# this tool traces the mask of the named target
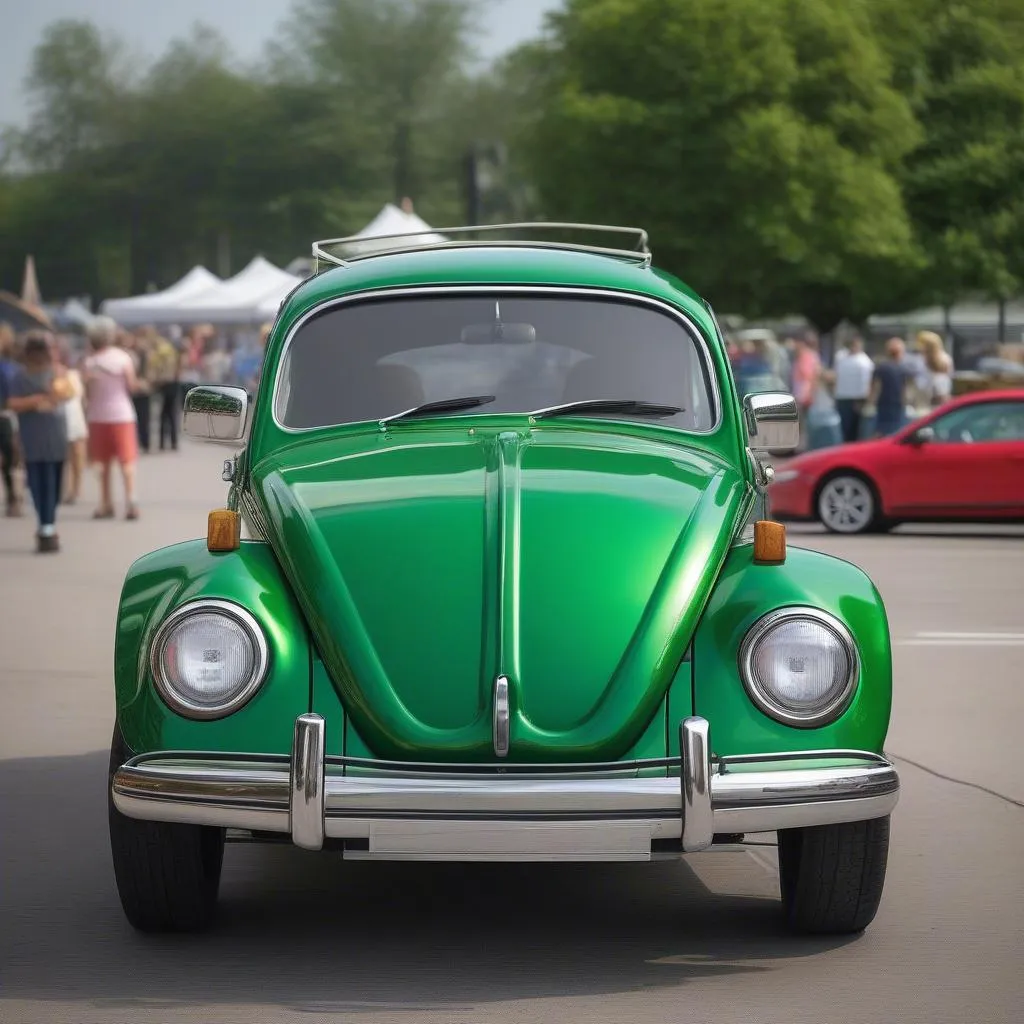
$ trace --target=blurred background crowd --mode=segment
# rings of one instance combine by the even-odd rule
[[[655,263],[707,296],[720,317],[741,392],[785,387],[797,395],[809,448],[891,433],[948,395],[1024,382],[1024,6],[1017,0],[848,0],[269,0],[245,9],[269,18],[263,52],[235,53],[239,24],[222,19],[227,35],[202,24],[150,55],[86,18],[57,20],[25,47],[21,121],[0,131],[0,318],[12,327],[11,366],[25,359],[18,337],[46,329],[57,365],[85,372],[97,316],[115,320],[114,348],[127,354],[132,368],[131,405],[139,452],[174,448],[183,389],[191,382],[255,384],[261,359],[261,329],[286,293],[313,269],[306,255],[313,239],[464,223],[548,220],[641,225],[649,230]],[[495,37],[498,7],[544,22],[505,46]],[[7,408],[5,432],[16,433],[20,415]]]
[[[175,325],[162,332],[149,324],[129,331],[107,316],[92,317],[84,334],[63,334],[40,328],[19,332],[0,320],[0,456],[6,516],[24,516],[29,494],[38,522],[35,542],[40,553],[60,550],[56,524],[58,505],[76,503],[83,494],[87,466],[97,469],[97,506],[92,518],[109,519],[115,516],[113,476],[116,467],[123,483],[125,519],[138,519],[136,464],[140,454],[177,450],[183,400],[189,386],[196,383],[233,384],[254,392],[258,385],[263,352],[270,324],[255,332],[225,332],[205,323],[183,330]]]

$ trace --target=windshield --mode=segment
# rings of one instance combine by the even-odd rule
[[[633,302],[574,296],[473,295],[394,297],[348,303],[314,316],[295,333],[279,369],[275,416],[287,428],[307,428],[386,418],[423,405],[475,396],[494,397],[481,409],[478,402],[456,413],[440,411],[434,415],[522,414],[568,403],[603,399],[668,406],[680,409],[655,421],[685,430],[709,430],[715,423],[708,369],[701,349],[683,322],[667,312]],[[581,409],[578,415],[653,422],[643,411]]]

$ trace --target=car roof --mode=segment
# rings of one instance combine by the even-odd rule
[[[280,319],[290,324],[308,311],[335,298],[384,289],[455,286],[527,286],[608,290],[662,300],[681,309],[712,340],[717,336],[711,313],[703,299],[690,287],[666,272],[621,257],[590,252],[526,246],[495,245],[469,248],[443,248],[386,253],[362,259],[347,266],[330,269],[306,280],[291,293],[280,313]]]
[[[953,398],[946,404],[945,408],[981,402],[1006,400],[1019,401],[1024,400],[1024,388],[1004,388],[1004,389],[970,392]]]

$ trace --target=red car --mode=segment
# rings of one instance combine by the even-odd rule
[[[772,517],[821,521],[830,531],[847,534],[886,530],[903,521],[969,521],[1024,522],[1024,388],[976,393],[956,398],[887,438],[820,449],[799,456],[779,467],[769,493]]]

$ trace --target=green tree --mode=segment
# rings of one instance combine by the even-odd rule
[[[660,263],[684,277],[722,308],[751,314],[802,312],[822,329],[869,313],[881,290],[900,287],[900,273],[916,256],[896,173],[905,154],[917,142],[916,124],[908,102],[890,85],[891,67],[861,6],[820,0],[569,0],[564,12],[552,18],[545,57],[549,72],[546,101],[530,145],[531,163],[547,214],[566,218],[633,222],[650,227]]]
[[[1024,9],[1010,0],[977,0],[969,5],[926,0],[903,0],[901,12],[883,6],[876,12],[883,34],[904,72],[900,84],[915,110],[923,131],[922,141],[907,157],[902,177],[908,208],[927,257],[920,288],[927,299],[948,307],[969,292],[1004,301],[1021,293],[1024,282]],[[904,32],[883,31],[902,13]]]
[[[31,122],[19,141],[23,151],[36,166],[60,168],[84,152],[102,146],[118,133],[119,128],[120,100],[129,86],[131,75],[123,47],[115,38],[104,38],[89,21],[61,20],[49,25],[34,52],[25,85],[32,108]]]
[[[384,202],[409,196],[437,207],[452,204],[451,184],[457,182],[464,152],[451,152],[443,143],[450,142],[454,102],[466,85],[465,63],[470,54],[475,4],[469,0],[376,0],[372,5],[356,0],[298,0],[281,42],[270,50],[275,80],[317,90],[317,122],[310,127],[326,138],[343,139],[350,157],[357,153],[364,163],[364,178],[369,186],[352,208],[353,225]]]

